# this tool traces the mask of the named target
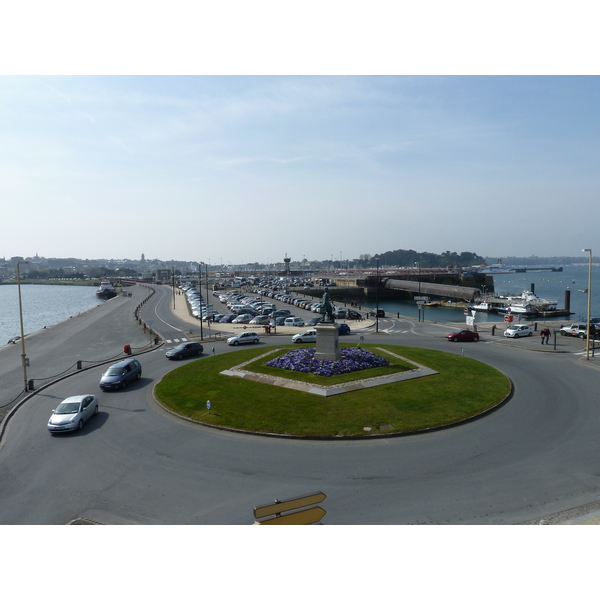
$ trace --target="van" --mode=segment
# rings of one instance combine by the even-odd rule
[[[284,322],[285,327],[286,326],[304,326],[304,321],[300,317],[296,317],[292,316],[293,317],[287,317]]]

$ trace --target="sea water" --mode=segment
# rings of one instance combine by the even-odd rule
[[[22,284],[21,289],[23,316],[23,327],[26,335],[62,321],[102,303],[95,295],[96,290],[94,286],[48,285]],[[20,335],[20,323],[18,289],[16,284],[0,285],[0,346],[5,345],[9,339]]]
[[[511,294],[519,295],[524,291],[530,291],[533,284],[535,294],[541,298],[557,301],[557,309],[563,309],[565,304],[565,291],[570,289],[570,310],[573,314],[569,317],[562,317],[560,319],[576,321],[587,316],[588,293],[581,291],[588,288],[588,264],[564,266],[562,273],[542,270],[538,271],[531,270],[524,273],[499,274],[493,276],[495,293],[504,295]],[[422,307],[421,317],[429,321],[448,322],[465,321],[464,309],[446,306]],[[419,310],[415,301],[395,301],[387,299],[379,301],[379,307],[387,312],[418,318]],[[600,265],[593,265],[592,271],[591,310],[592,317],[600,317],[600,299],[594,291],[600,289]],[[477,313],[476,322],[502,322],[505,316],[497,314]],[[376,308],[372,295],[369,301],[369,308]],[[536,319],[522,319],[527,323]]]

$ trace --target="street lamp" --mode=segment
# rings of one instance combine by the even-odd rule
[[[28,387],[27,382],[27,365],[28,359],[26,358],[25,341],[23,318],[22,303],[21,292],[20,269],[20,264],[29,264],[29,261],[19,261],[16,266],[17,270],[18,295],[19,301],[20,325],[21,336],[22,356],[21,354],[24,380],[24,392],[26,392]]]
[[[202,294],[201,275],[201,267],[204,263],[199,261],[198,266],[198,290],[200,294],[200,298]],[[202,316],[202,312],[200,309],[200,327],[201,341],[203,341],[203,327]]]
[[[377,258],[377,268],[376,289],[376,333],[378,333],[379,308],[379,258]]]
[[[591,314],[592,276],[592,249],[582,249],[583,252],[589,252],[588,282],[587,315],[586,338],[586,360],[589,360],[590,334],[591,324]]]

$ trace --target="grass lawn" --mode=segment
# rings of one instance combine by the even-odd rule
[[[253,348],[195,360],[168,373],[155,388],[156,398],[170,410],[197,421],[218,426],[252,431],[311,437],[332,437],[336,436],[363,437],[380,432],[379,427],[385,425],[385,433],[411,432],[456,423],[484,412],[504,400],[510,391],[510,382],[500,371],[476,360],[439,351],[402,346],[363,344],[363,348],[373,351],[379,347],[436,370],[439,374],[324,398],[303,392],[222,375],[222,371],[249,360],[272,348]],[[284,371],[263,366],[274,354],[251,365],[253,370],[328,385],[339,382],[381,375],[386,368],[388,373],[407,369],[407,363],[394,359],[391,367],[382,367],[330,378]],[[288,352],[298,346],[291,345],[281,347]],[[209,399],[211,403],[210,415],[205,406]],[[371,431],[365,431],[363,427],[371,427]]]

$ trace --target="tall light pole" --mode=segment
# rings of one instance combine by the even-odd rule
[[[589,252],[588,282],[587,315],[586,338],[586,360],[589,360],[590,336],[591,323],[591,306],[592,284],[592,249],[583,249],[582,252]]]
[[[376,289],[376,333],[378,333],[379,308],[379,291],[378,293],[379,287],[379,258],[377,258],[377,268]]]
[[[204,263],[199,261],[198,266],[198,290],[200,294],[200,296],[202,295],[201,274],[201,267]],[[203,341],[203,328],[202,315],[202,311],[200,311],[200,325],[201,341]]]
[[[19,302],[20,324],[21,337],[22,355],[22,362],[24,382],[24,392],[27,392],[28,385],[27,374],[27,362],[25,346],[25,340],[23,318],[22,303],[21,292],[20,269],[20,264],[29,264],[29,261],[19,261],[16,266],[17,270],[18,296]]]

